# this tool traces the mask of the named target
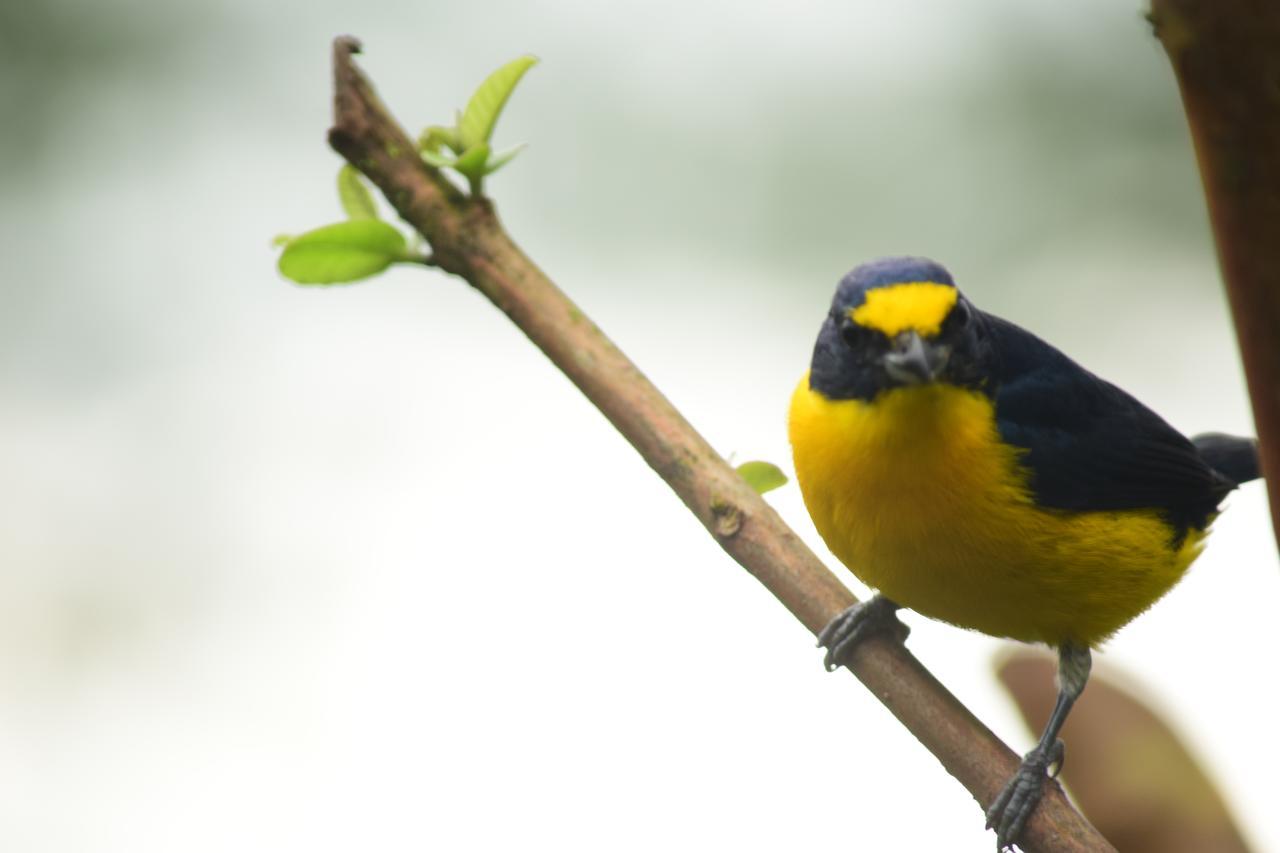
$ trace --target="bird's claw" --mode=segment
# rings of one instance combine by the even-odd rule
[[[828,672],[848,663],[850,654],[861,641],[875,634],[889,634],[901,641],[906,639],[910,629],[895,616],[899,605],[881,595],[877,595],[867,600],[853,605],[834,618],[819,634],[817,645],[828,649],[823,663]]]
[[[1065,749],[1062,740],[1055,740],[1049,748],[1036,747],[1025,756],[1018,770],[1001,791],[986,813],[986,829],[995,829],[997,836],[997,853],[1012,849],[1029,818],[1042,798],[1046,781],[1056,777],[1060,771],[1064,758]]]

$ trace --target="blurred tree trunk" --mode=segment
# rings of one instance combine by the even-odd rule
[[[1275,490],[1280,482],[1280,4],[1270,0],[1153,0],[1150,20],[1172,63],[1179,85],[1197,155],[1222,272],[1240,344],[1270,497],[1273,529],[1280,538],[1280,501]]]

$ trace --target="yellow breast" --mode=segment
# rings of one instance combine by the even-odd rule
[[[1095,644],[1138,615],[1174,585],[1202,549],[1203,532],[1193,531],[1175,548],[1173,529],[1155,511],[1079,512],[1041,508],[1035,505],[1019,450],[1001,441],[991,401],[981,393],[939,384],[904,387],[883,392],[872,401],[831,401],[810,389],[806,375],[792,397],[789,426],[797,478],[808,510],[830,550],[864,582],[905,607],[959,626],[1030,642]]]

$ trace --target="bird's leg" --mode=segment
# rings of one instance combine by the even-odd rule
[[[997,852],[1011,849],[1042,796],[1046,779],[1057,776],[1064,759],[1064,743],[1057,737],[1073,704],[1083,690],[1091,670],[1091,654],[1087,647],[1066,643],[1059,647],[1058,681],[1059,687],[1056,705],[1036,747],[1026,754],[1019,768],[986,812],[986,827],[997,831]]]
[[[896,612],[901,606],[882,595],[877,594],[865,601],[852,605],[837,616],[821,631],[818,637],[818,645],[827,649],[824,664],[828,672],[848,663],[849,656],[856,645],[873,634],[887,633],[896,636],[900,641],[905,640],[910,629],[897,618]]]

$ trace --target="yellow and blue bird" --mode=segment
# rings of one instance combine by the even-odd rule
[[[841,280],[816,340],[811,366],[790,400],[789,430],[797,479],[815,526],[833,554],[878,595],[841,614],[820,636],[829,670],[846,662],[854,644],[873,631],[906,632],[895,613],[902,607],[963,628],[1058,649],[1058,701],[1043,735],[986,813],[1000,850],[1014,843],[1041,796],[1045,779],[1064,757],[1058,732],[1089,676],[1092,649],[1145,610],[1176,584],[1199,553],[1224,495],[1260,474],[1255,440],[1215,434],[1188,439],[1128,393],[1096,376],[1035,335],[971,305],[943,266],[924,258],[887,258],[858,266]]]

